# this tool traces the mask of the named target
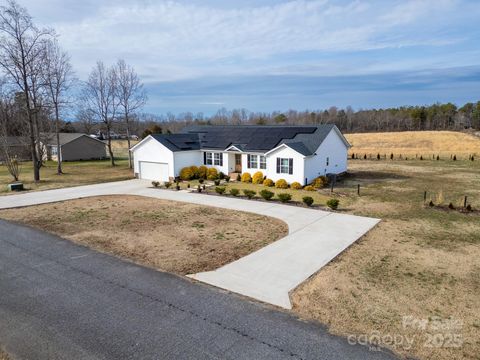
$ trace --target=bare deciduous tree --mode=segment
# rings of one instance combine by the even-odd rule
[[[59,133],[60,131],[60,112],[63,107],[67,105],[67,93],[73,84],[74,78],[69,56],[66,52],[62,51],[56,39],[46,42],[45,55],[43,63],[44,67],[42,73],[43,82],[45,87],[48,101],[53,111],[54,115],[55,130],[57,153],[57,174],[62,174],[62,164]]]
[[[96,65],[91,72],[87,81],[83,89],[82,96],[85,110],[89,111],[98,121],[103,123],[106,130],[107,144],[112,166],[115,166],[114,154],[113,153],[111,140],[112,122],[116,119],[119,102],[117,96],[117,78],[114,69],[106,68],[102,61],[98,61]]]
[[[37,64],[43,58],[44,44],[45,40],[53,34],[50,30],[42,29],[38,29],[33,23],[31,18],[26,9],[20,6],[14,0],[9,0],[6,6],[0,7],[0,67],[2,67],[9,78],[18,88],[23,94],[28,124],[30,145],[34,172],[34,181],[40,181],[40,169],[42,161],[41,154],[38,153],[38,123],[36,117],[39,111],[35,107],[32,97],[32,92],[36,89],[34,83],[38,76],[37,72],[40,68]]]
[[[114,69],[115,69],[117,80],[117,95],[120,107],[123,113],[126,129],[128,148],[130,149],[131,146],[130,141],[131,137],[130,130],[130,122],[133,116],[139,109],[143,107],[147,99],[145,90],[143,89],[143,85],[133,67],[127,65],[124,60],[120,59],[117,63]],[[131,152],[129,150],[129,165],[131,169],[133,166]]]

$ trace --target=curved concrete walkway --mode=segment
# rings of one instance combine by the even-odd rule
[[[213,271],[189,275],[194,279],[284,308],[291,308],[289,292],[328,263],[345,249],[377,224],[381,220],[371,218],[335,213],[273,203],[191,193],[184,191],[175,191],[150,188],[149,182],[138,180],[130,180],[119,182],[90,185],[63,189],[34,192],[0,197],[0,209],[25,206],[94,196],[119,194],[136,195],[179,201],[243,211],[274,217],[287,222],[289,229],[289,235],[247,256]]]

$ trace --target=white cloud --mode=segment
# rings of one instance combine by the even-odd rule
[[[53,25],[61,36],[60,40],[70,53],[80,77],[84,77],[97,59],[112,62],[122,56],[151,81],[160,80],[172,80],[214,74],[269,72],[303,64],[302,53],[313,52],[307,62],[307,68],[316,68],[318,73],[332,71],[320,61],[316,65],[316,53],[358,51],[424,44],[432,45],[440,40],[428,31],[432,15],[448,17],[453,8],[458,5],[456,0],[415,0],[395,2],[396,6],[384,1],[371,2],[356,0],[341,3],[327,0],[294,0],[262,6],[213,6],[205,2],[189,4],[185,1],[125,1],[121,2],[109,1],[98,7],[92,0],[76,18],[70,14],[65,22],[57,15]],[[418,25],[424,30],[420,36],[413,31]],[[442,38],[439,45],[456,39]],[[441,24],[434,23],[432,29],[437,29]],[[403,34],[397,31],[410,29]],[[49,0],[58,4],[58,0]]]

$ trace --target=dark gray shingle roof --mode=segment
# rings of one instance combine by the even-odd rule
[[[191,126],[184,129],[178,134],[151,135],[158,141],[172,151],[181,151],[205,149],[216,150],[224,150],[232,145],[246,152],[266,152],[271,150],[282,144],[286,144],[296,151],[306,156],[313,155],[328,134],[336,126],[328,124],[329,125],[281,126],[249,126],[245,125],[235,126]]]

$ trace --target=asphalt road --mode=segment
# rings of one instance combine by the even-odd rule
[[[331,335],[319,324],[301,321],[290,314],[178,276],[153,270],[94,251],[40,231],[0,220],[0,344],[16,359],[262,359],[393,359],[393,355],[387,352],[370,351],[367,347],[349,345],[346,339]]]

